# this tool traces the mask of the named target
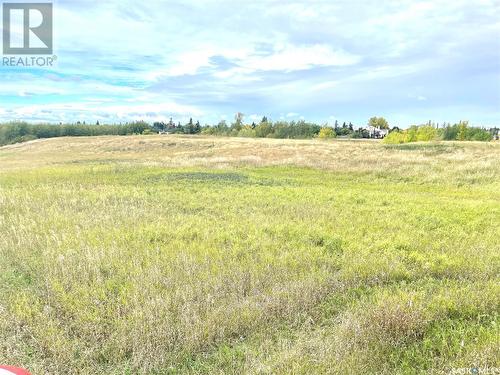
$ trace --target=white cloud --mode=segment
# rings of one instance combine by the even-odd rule
[[[349,53],[340,49],[335,49],[325,44],[302,45],[298,46],[296,45],[289,44],[285,45],[277,45],[272,53],[265,55],[260,54],[256,51],[242,59],[236,59],[235,61],[239,66],[214,74],[220,78],[227,78],[238,79],[239,81],[260,80],[256,77],[252,78],[247,78],[252,74],[259,71],[268,72],[288,72],[312,69],[315,67],[339,66],[354,65],[361,61],[361,57]]]
[[[418,101],[426,101],[428,98],[426,96],[422,95],[408,94],[408,98],[414,99]]]
[[[252,70],[275,71],[287,71],[304,70],[320,66],[337,66],[352,65],[357,63],[362,59],[359,57],[339,49],[335,50],[331,46],[324,44],[305,45],[299,46],[289,44],[284,46],[280,46],[270,55],[261,57],[253,56],[241,64]]]
[[[175,116],[185,118],[191,116],[202,116],[204,112],[195,107],[191,106],[182,105],[172,102],[153,103],[153,104],[146,103],[110,105],[104,105],[94,102],[71,103],[40,105],[29,105],[16,107],[8,114],[10,119],[19,119],[37,121],[51,121],[55,118],[61,121],[67,121],[72,122],[78,120],[94,121],[104,119],[109,119],[113,122],[118,120],[123,122],[136,120],[157,121],[165,121],[171,116]],[[7,116],[7,114],[4,110],[0,115]]]
[[[10,103],[9,109],[32,107],[34,100],[50,112],[32,111],[32,115],[58,118],[81,114],[87,116],[122,114],[123,118],[141,113],[166,114],[156,107],[175,112],[207,113],[216,122],[220,113],[260,113],[276,118],[296,111],[307,118],[326,119],[333,110],[340,119],[362,117],[385,105],[393,107],[400,105],[410,113],[408,102],[414,102],[416,115],[427,98],[420,94],[432,92],[433,96],[425,104],[439,106],[451,102],[477,105],[477,114],[495,113],[498,101],[498,66],[493,63],[499,56],[500,8],[495,0],[479,0],[473,3],[463,0],[353,2],[346,0],[314,2],[197,2],[136,2],[129,0],[97,2],[91,6],[84,0],[55,2],[55,42],[58,66],[46,72],[2,72],[0,99]],[[66,107],[67,102],[83,104],[82,108]],[[408,90],[414,90],[412,100],[408,100]]]
[[[176,57],[176,61],[168,68],[147,73],[146,78],[153,79],[163,76],[179,76],[196,74],[201,68],[214,66],[210,59],[216,57],[222,57],[238,65],[237,67],[215,72],[214,76],[220,78],[238,78],[242,81],[254,81],[260,79],[247,76],[257,71],[280,71],[287,72],[310,69],[314,67],[329,66],[341,66],[357,64],[362,58],[340,49],[335,49],[326,44],[298,45],[286,44],[288,45],[277,45],[272,53],[264,55],[255,48],[227,49],[220,49],[213,47],[205,47],[201,49],[182,53]]]

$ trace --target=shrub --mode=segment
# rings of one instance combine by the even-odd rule
[[[255,133],[256,137],[260,137],[264,138],[271,134],[273,130],[273,128],[271,124],[267,122],[261,122],[260,124],[255,127]]]
[[[467,122],[462,122],[462,121],[457,124],[449,125],[443,129],[441,136],[443,140],[473,141],[491,141],[493,138],[491,131],[484,129],[476,127],[469,127]]]
[[[416,135],[417,141],[431,141],[436,139],[437,137],[437,129],[430,125],[423,125],[425,126],[420,126],[417,128]]]
[[[335,138],[336,137],[336,133],[335,132],[332,128],[328,127],[322,127],[318,135],[318,138],[323,139]]]
[[[456,125],[451,126],[449,125],[445,127],[442,132],[442,139],[445,140],[451,141],[452,140],[457,140],[458,128],[459,127]]]
[[[387,144],[398,144],[405,143],[407,142],[407,138],[405,133],[404,132],[396,131],[392,131],[384,138],[383,142]]]
[[[425,142],[436,140],[440,138],[443,140],[473,141],[490,141],[493,137],[491,132],[482,128],[472,127],[468,127],[468,122],[461,122],[452,126],[449,125],[440,131],[431,125],[412,126],[408,129],[403,131],[393,131],[384,139],[384,143],[395,144],[420,141]]]
[[[407,130],[402,132],[405,133],[406,133],[406,142],[416,142],[418,139],[417,135],[418,129],[419,128],[415,125],[413,125]]]
[[[491,141],[493,137],[492,138],[492,134],[488,131],[484,129],[478,128],[470,128],[469,127],[467,136],[468,140],[477,141]]]
[[[254,129],[253,130],[251,126],[246,125],[238,132],[238,136],[243,137],[256,137],[256,133]]]
[[[14,122],[0,125],[0,145],[3,145],[22,142],[29,140],[40,138],[48,138],[68,136],[88,136],[111,135],[144,134],[152,129],[146,122],[137,122],[124,125],[104,125],[66,124],[62,125],[44,124],[29,124],[22,122]]]
[[[468,126],[467,122],[460,122],[458,125],[458,130],[456,139],[460,141],[464,141],[467,140],[467,136],[468,130],[467,126]]]

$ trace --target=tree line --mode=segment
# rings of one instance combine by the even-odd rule
[[[354,124],[345,122],[341,126],[336,120],[334,126],[321,125],[303,120],[295,121],[281,121],[271,122],[265,115],[258,124],[255,121],[250,124],[244,124],[242,113],[237,113],[233,122],[229,124],[224,120],[220,121],[217,125],[213,126],[207,125],[201,126],[199,122],[194,123],[191,118],[186,125],[176,124],[171,118],[168,123],[156,122],[153,125],[153,130],[162,133],[195,134],[201,133],[202,134],[222,136],[269,138],[305,139],[317,137],[324,138],[331,138],[339,136],[358,138],[371,138],[374,134],[363,128],[354,129]],[[369,120],[368,125],[379,129],[389,129],[389,125],[385,119],[381,117],[373,117]]]
[[[499,128],[495,127],[490,129],[475,127],[471,127],[467,121],[461,121],[457,124],[445,124],[441,127],[439,127],[434,124],[430,123],[418,126],[411,126],[410,128],[403,130],[396,130],[392,131],[385,137],[384,142],[392,144],[405,143],[421,141],[433,141],[437,140],[456,141],[490,141],[499,137]]]
[[[265,115],[259,123],[244,124],[243,115],[239,113],[231,124],[221,120],[216,126],[206,125],[202,126],[199,121],[194,122],[192,118],[184,126],[179,122],[175,123],[171,118],[169,122],[156,122],[151,125],[143,121],[133,122],[120,125],[91,125],[83,123],[69,124],[29,124],[25,122],[13,122],[0,125],[0,145],[16,143],[42,138],[48,138],[70,136],[130,135],[135,134],[169,133],[184,134],[201,134],[219,136],[295,139],[321,138],[322,139],[339,137],[352,138],[385,138],[386,143],[402,143],[420,141],[443,140],[457,140],[488,141],[498,138],[499,129],[495,127],[490,129],[470,127],[468,122],[460,122],[454,125],[448,124],[439,125],[431,123],[418,126],[412,126],[408,129],[402,130],[396,127],[391,128],[386,120],[381,117],[372,117],[368,122],[366,127],[355,128],[351,122],[339,124],[337,120],[333,126],[321,125],[303,120],[295,121],[270,121]]]
[[[12,123],[0,124],[0,145],[4,145],[28,141],[43,138],[49,138],[69,136],[89,136],[112,135],[120,135],[143,134],[151,131],[151,127],[145,122],[135,122],[122,125],[91,125],[76,123],[78,124],[62,124],[58,125],[50,124],[30,124],[23,122],[10,122]]]

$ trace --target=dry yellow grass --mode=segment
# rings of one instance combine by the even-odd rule
[[[54,166],[71,163],[99,163],[116,162],[132,165],[175,167],[199,166],[220,168],[245,165],[258,167],[288,165],[327,169],[332,171],[362,173],[387,173],[403,177],[419,175],[424,180],[431,181],[435,178],[473,178],[474,175],[493,178],[493,172],[498,172],[498,160],[500,160],[500,142],[442,142],[431,144],[420,143],[407,145],[382,145],[379,141],[363,140],[291,140],[165,135],[154,135],[150,136],[117,136],[58,138],[37,140],[26,143],[0,147],[1,170],[31,169],[43,166]],[[418,152],[407,152],[413,149]]]

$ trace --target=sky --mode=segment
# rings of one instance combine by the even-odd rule
[[[212,124],[224,120],[231,122],[237,112],[244,113],[245,122],[259,121],[264,115],[273,120],[307,120],[321,123],[350,122],[361,127],[373,116],[383,116],[394,126],[405,127],[430,121],[451,123],[467,119],[474,125],[500,125],[500,0],[403,1],[262,1],[202,1],[58,0],[54,2],[54,52],[58,60],[53,68],[0,67],[0,121],[119,123],[138,120],[153,121],[186,121],[190,118]]]

